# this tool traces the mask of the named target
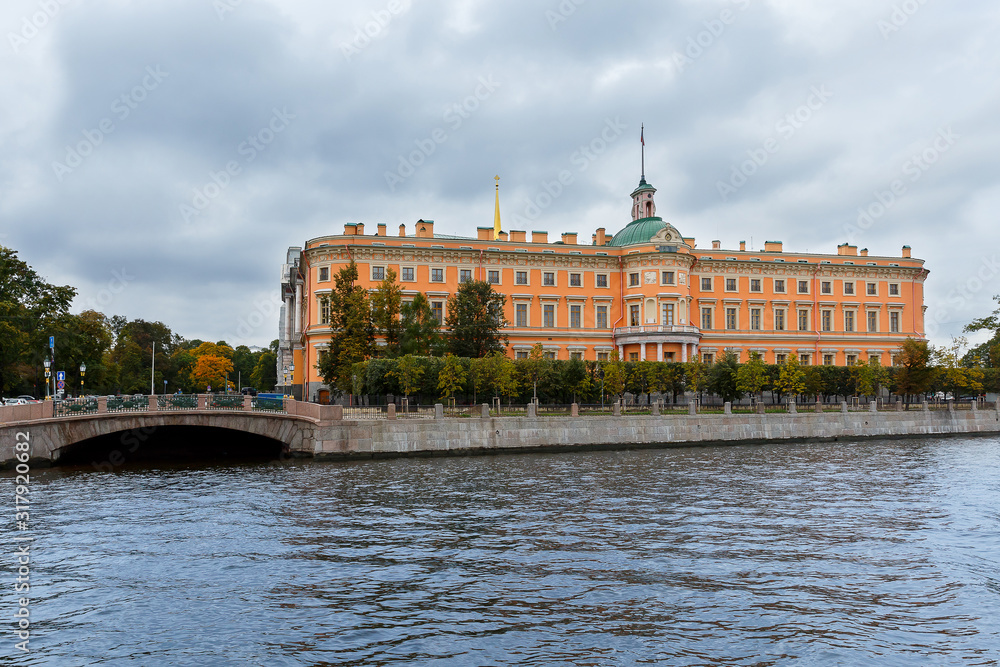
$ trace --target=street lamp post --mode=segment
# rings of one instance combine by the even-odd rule
[[[84,379],[86,368],[86,364],[82,361],[79,368],[80,372],[80,383],[81,387],[80,392],[80,397],[84,396],[83,395]]]
[[[50,391],[50,384],[49,379],[51,375],[50,369],[51,367],[51,361],[48,357],[43,360],[44,369],[45,367],[46,389],[46,399],[49,400],[50,396],[49,389]]]

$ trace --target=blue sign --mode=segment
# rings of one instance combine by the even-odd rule
[[[54,349],[54,336],[50,336],[49,341],[49,345],[50,349]]]
[[[65,381],[65,371],[57,371],[56,376],[57,381],[61,382]]]

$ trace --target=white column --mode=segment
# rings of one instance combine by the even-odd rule
[[[302,284],[296,281],[295,290],[294,328],[294,334],[297,339],[302,331]]]
[[[292,297],[287,297],[285,300],[285,323],[284,321],[285,335],[284,337],[286,342],[289,346],[291,345],[292,331],[292,314],[293,302]]]
[[[618,349],[618,356],[620,361],[624,361],[624,346],[619,344]]]
[[[681,362],[688,362],[688,343],[681,343],[681,357],[682,355]]]
[[[661,362],[664,360],[663,351],[663,343],[658,341],[657,346],[657,361]]]
[[[640,346],[640,360],[645,362],[646,358],[646,349],[647,345],[644,341]]]

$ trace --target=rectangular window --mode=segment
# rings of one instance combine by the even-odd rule
[[[371,268],[371,272],[372,280],[380,281],[385,279],[385,267],[375,266]]]
[[[671,271],[663,271],[661,275],[661,280],[662,284],[667,285],[671,285],[675,284],[675,272]]]
[[[785,279],[774,279],[774,293],[785,293]]]
[[[529,358],[529,354],[527,351],[519,350],[515,352],[515,358],[518,359],[527,359]]]
[[[515,274],[515,283],[518,285],[528,285],[528,271],[517,271]]]
[[[800,309],[798,312],[798,331],[809,331],[809,311],[805,309]]]
[[[444,282],[444,269],[440,268],[431,268],[431,282]]]
[[[607,362],[610,355],[606,352],[600,352],[598,353],[597,354],[597,360],[600,362]]]
[[[555,286],[556,282],[555,281],[555,273],[551,272],[544,272],[543,275],[543,286]]]
[[[762,292],[762,283],[760,279],[750,279],[750,292]]]
[[[889,296],[900,296],[900,288],[899,284],[889,284]]]
[[[543,358],[547,360],[555,360],[556,358],[556,352],[554,351],[547,351],[543,352]]]
[[[702,359],[705,364],[712,364],[714,361],[714,353],[702,353]]]
[[[581,352],[571,352],[570,355],[570,359],[573,360],[582,360],[583,358],[583,353]]]
[[[775,356],[775,360],[776,364],[781,365],[785,364],[786,360],[786,354],[776,354]]]
[[[775,330],[781,331],[785,330],[785,309],[775,309],[774,314],[774,325]]]
[[[701,291],[708,292],[712,292],[712,278],[703,277],[701,280]]]
[[[329,267],[320,267],[319,270],[319,281],[324,282],[329,281]]]
[[[629,309],[630,313],[630,326],[640,326],[640,309],[639,305],[631,305]]]
[[[629,273],[629,287],[639,286],[639,273]]]
[[[401,267],[401,280],[411,282],[415,280],[415,269],[412,267]]]
[[[821,315],[822,325],[822,331],[827,332],[832,331],[832,310],[823,310]]]
[[[735,330],[737,327],[737,309],[733,307],[728,307],[730,308],[726,308],[726,329],[731,330]]]
[[[555,328],[555,306],[551,304],[547,304],[543,306],[543,326],[547,328]]]
[[[868,332],[878,332],[878,311],[869,311],[867,314],[867,328]]]
[[[432,314],[435,319],[439,325],[443,324],[443,302],[439,301],[431,302],[431,308]]]
[[[605,329],[608,328],[608,315],[607,306],[602,305],[596,307],[596,320],[597,328]]]
[[[629,361],[634,362],[640,361],[639,360],[639,353],[637,352],[630,352],[629,355]]]
[[[869,282],[871,283],[867,283],[867,296],[877,296],[877,283],[873,283]]]
[[[577,273],[571,273],[569,277],[570,281],[570,287],[582,287],[582,279],[581,274]]]
[[[829,281],[823,281],[821,284],[821,294],[832,294],[832,283]]]
[[[844,282],[843,289],[844,295],[854,295],[855,293],[854,287],[855,287],[853,282]]]
[[[500,274],[499,270],[489,270],[487,273],[488,279],[488,283],[494,285],[500,284]]]
[[[570,327],[575,329],[581,328],[581,305],[570,305]]]
[[[830,366],[834,365],[834,354],[823,354],[823,365]]]
[[[331,317],[331,311],[330,300],[326,297],[319,298],[319,323],[325,325],[330,323]]]
[[[665,325],[670,326],[674,325],[674,314],[675,308],[674,304],[669,303],[662,305],[662,324]]]
[[[806,366],[810,365],[811,359],[810,355],[808,354],[801,354],[800,357],[800,364],[804,366]]]
[[[702,308],[701,317],[701,328],[705,330],[712,330],[712,308]]]
[[[855,314],[853,311],[845,311],[844,316],[844,328],[845,332],[854,332],[854,328]]]
[[[856,365],[857,361],[857,356],[853,354],[849,354],[847,355],[846,356],[846,363],[848,366],[852,366]]]
[[[459,272],[459,282],[463,283],[472,281],[472,269],[461,269]]]
[[[808,281],[804,280],[798,280],[798,294],[809,294],[809,286]]]
[[[528,305],[524,303],[515,303],[516,325],[518,327],[528,327]]]
[[[899,325],[899,312],[890,312],[890,333],[899,333],[900,330]]]
[[[757,308],[752,308],[750,311],[750,326],[751,330],[761,330],[761,309]]]
[[[603,288],[608,287],[608,278],[607,274],[596,274],[596,287]]]
[[[726,278],[725,283],[725,290],[731,292],[735,292],[737,288],[736,286],[737,282],[735,278]]]

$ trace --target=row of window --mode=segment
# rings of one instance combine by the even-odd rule
[[[321,296],[318,301],[319,325],[329,325],[331,321],[331,307],[329,298]],[[432,300],[430,303],[431,311],[440,326],[444,324],[444,301],[440,300]]]
[[[856,296],[856,283],[852,281],[842,281],[842,296]],[[700,286],[702,292],[713,292],[715,277],[701,277]],[[805,280],[791,281],[796,283],[796,294],[810,294],[810,280]],[[863,286],[867,296],[879,296],[878,282],[864,282]],[[785,279],[773,279],[773,293],[787,293],[787,283]],[[738,292],[737,278],[724,278],[724,292]],[[762,279],[751,278],[749,283],[750,293],[763,293]],[[833,295],[833,281],[820,281],[820,294],[827,295]],[[900,283],[888,283],[888,296],[900,296]]]
[[[822,364],[828,366],[832,366],[836,364],[835,354],[825,352],[822,356]],[[811,365],[813,357],[812,353],[800,353],[798,356],[800,365]],[[845,355],[846,366],[851,366],[856,365],[859,360],[859,355],[851,353]],[[787,363],[789,354],[784,353],[775,353],[774,358],[774,363],[780,365]],[[716,356],[714,353],[706,352],[701,355],[702,361],[709,364],[715,362]],[[873,353],[868,354],[868,360],[875,359],[881,361],[881,355]],[[638,353],[630,353],[630,361],[638,361]],[[891,359],[891,364],[896,365],[897,359],[894,355]]]
[[[415,267],[400,267],[399,282],[416,282]],[[519,270],[514,272],[514,285],[529,285],[530,272],[526,270]],[[557,287],[557,272],[542,272],[541,280],[542,286]],[[380,282],[386,278],[386,266],[371,266],[371,280]],[[429,275],[430,282],[445,282],[445,269],[431,267]],[[491,284],[497,285],[501,284],[501,270],[488,269],[486,273],[486,281]],[[570,287],[583,287],[583,273],[568,273],[568,283]],[[474,275],[474,269],[459,269],[459,283],[472,282]],[[607,288],[609,284],[608,274],[595,274],[595,288]],[[327,268],[320,268],[320,281],[328,280],[329,276]]]
[[[724,329],[729,330],[739,330],[739,309],[727,306],[724,310]],[[705,306],[701,311],[701,330],[711,330],[715,328],[715,308]],[[824,332],[834,332],[834,310],[824,308],[820,313],[820,330]],[[811,331],[811,309],[798,309],[797,314],[797,331]],[[787,310],[776,307],[773,311],[773,323],[775,332],[786,330]],[[845,310],[843,314],[843,332],[856,332],[857,311]],[[762,308],[750,308],[749,330],[754,331],[762,330]],[[867,333],[879,332],[879,311],[872,310],[867,312]],[[889,333],[900,333],[900,312],[892,310],[889,314]],[[634,311],[630,317],[634,320],[638,319],[638,306],[631,306]]]
[[[542,304],[542,328],[555,328],[559,326],[557,316],[557,308],[555,304]],[[519,328],[527,328],[531,326],[529,306],[525,303],[515,303],[515,326]],[[578,304],[570,304],[568,312],[568,326],[572,329],[578,329],[583,328],[583,306]],[[597,305],[595,309],[595,328],[602,329],[608,329],[608,305]]]

